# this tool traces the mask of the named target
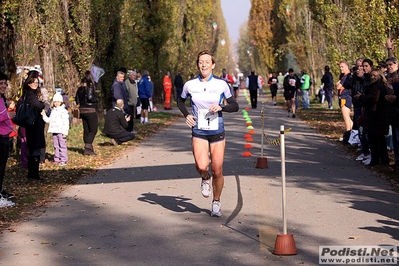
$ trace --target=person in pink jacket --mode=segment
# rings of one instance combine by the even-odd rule
[[[0,207],[8,207],[16,204],[8,199],[15,197],[14,195],[5,191],[3,187],[3,183],[5,172],[7,160],[9,156],[10,146],[9,135],[13,130],[16,131],[13,125],[10,120],[7,109],[6,104],[6,99],[4,95],[6,90],[8,86],[8,77],[4,73],[0,72]]]

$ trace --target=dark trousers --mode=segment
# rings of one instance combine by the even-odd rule
[[[129,122],[128,120],[128,128],[127,126],[126,131],[130,132],[133,131],[134,126],[134,122],[136,106],[132,105],[129,105],[130,112],[131,118]]]
[[[258,91],[256,90],[248,90],[250,91],[250,95],[251,107],[253,108],[257,108],[257,95]]]
[[[85,144],[92,144],[97,133],[98,129],[98,116],[96,112],[92,112],[94,113],[81,113],[80,116],[82,120],[84,132],[83,133],[83,139]]]
[[[353,119],[353,124],[352,129],[356,130],[360,129],[359,128],[358,122],[357,122],[359,118],[362,114],[362,107],[360,106],[354,106],[353,108],[354,112]]]
[[[328,107],[331,107],[333,103],[332,101],[333,99],[331,98],[333,98],[332,94],[332,89],[330,90],[331,89],[327,89],[326,91],[325,89],[325,98],[328,103]]]
[[[391,125],[392,129],[392,135],[393,147],[395,160],[395,164],[398,165],[399,165],[399,125]]]
[[[40,179],[39,172],[40,156],[41,148],[37,148],[33,150],[29,150],[28,157],[28,178],[31,179]]]
[[[136,137],[135,136],[133,133],[126,131],[124,131],[118,134],[106,135],[109,137],[115,139],[115,141],[119,144],[132,140]]]
[[[1,192],[5,173],[5,172],[7,160],[9,156],[10,147],[9,146],[9,137],[7,136],[0,136],[1,140],[0,138],[0,190]]]
[[[371,156],[371,164],[389,164],[389,158],[387,150],[386,140],[384,135],[376,135],[368,134],[369,148],[370,146]]]
[[[369,142],[365,134],[364,133],[362,128],[359,128],[358,122],[357,122],[359,118],[362,114],[362,107],[356,106],[354,108],[353,125],[352,129],[357,130],[358,130],[360,143],[361,145],[361,152],[366,155],[370,154],[369,149]]]

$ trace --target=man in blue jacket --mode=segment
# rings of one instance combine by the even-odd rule
[[[148,124],[150,123],[148,119],[148,110],[150,102],[150,98],[152,97],[151,90],[151,84],[148,78],[149,74],[149,73],[146,69],[144,72],[143,70],[143,75],[139,82],[138,87],[138,93],[142,107],[141,110],[141,118],[140,116],[141,123]]]

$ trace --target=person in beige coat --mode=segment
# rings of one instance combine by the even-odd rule
[[[125,81],[125,84],[129,94],[128,100],[128,104],[131,112],[131,115],[132,119],[128,122],[128,126],[126,130],[135,134],[138,133],[133,129],[134,125],[134,117],[136,117],[136,111],[138,100],[138,88],[136,78],[137,80],[137,72],[135,71],[131,71],[128,73],[128,77]]]

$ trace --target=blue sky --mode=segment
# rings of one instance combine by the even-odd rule
[[[239,28],[244,22],[248,20],[248,16],[251,5],[250,0],[221,0],[221,3],[224,16],[228,29],[230,38],[233,43],[237,43],[239,36]]]

